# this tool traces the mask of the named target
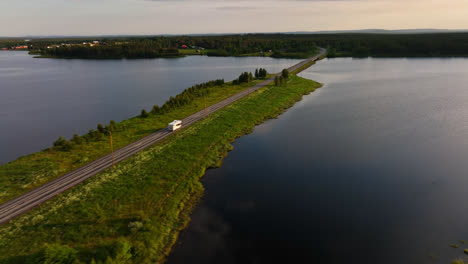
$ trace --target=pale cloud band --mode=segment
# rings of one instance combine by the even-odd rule
[[[374,1],[366,0],[230,0],[61,0],[41,0],[24,2],[9,0],[2,0],[0,4],[0,24],[12,26],[0,28],[0,36],[43,35],[67,35],[152,34],[222,33],[269,32],[338,30],[377,28],[388,29],[429,28],[466,29],[468,22],[468,0],[378,0]]]

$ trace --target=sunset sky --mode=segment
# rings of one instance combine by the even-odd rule
[[[338,0],[319,1],[309,0],[183,0],[46,0],[23,1],[1,0],[0,8],[0,36],[47,35],[66,35],[159,34],[226,33],[305,31],[367,29],[409,29],[426,28],[449,29],[468,29],[468,0]]]

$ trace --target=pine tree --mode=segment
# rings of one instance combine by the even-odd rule
[[[280,76],[279,78],[279,82],[280,86],[283,86],[285,82],[285,80],[283,76]]]
[[[289,71],[287,69],[283,69],[282,72],[282,76],[284,79],[288,79],[289,75]]]

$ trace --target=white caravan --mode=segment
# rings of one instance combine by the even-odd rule
[[[169,123],[169,127],[168,125],[169,130],[174,131],[180,128],[181,128],[182,124],[182,121],[178,120],[174,120],[173,122]]]

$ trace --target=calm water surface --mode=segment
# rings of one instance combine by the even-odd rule
[[[325,83],[323,88],[307,96],[278,119],[269,121],[257,127],[253,133],[237,140],[221,168],[209,170],[202,181],[206,189],[204,198],[194,213],[188,229],[182,234],[168,263],[330,263],[373,263],[397,264],[449,263],[457,257],[465,258],[463,252],[468,245],[461,245],[459,249],[450,248],[449,244],[468,238],[468,59],[332,59],[323,61],[303,72],[301,76]]]
[[[194,84],[220,78],[231,80],[237,77],[243,71],[253,71],[261,66],[272,72],[277,72],[298,62],[299,60],[264,58],[259,57],[241,58],[217,58],[202,56],[195,56],[176,59],[110,60],[87,60],[35,59],[26,52],[0,52],[0,165],[19,157],[51,146],[52,142],[60,136],[70,137],[75,133],[81,134],[95,128],[98,123],[107,123],[111,120],[120,121],[139,114],[144,107],[149,111],[154,104],[162,104],[171,96],[175,95]]]

